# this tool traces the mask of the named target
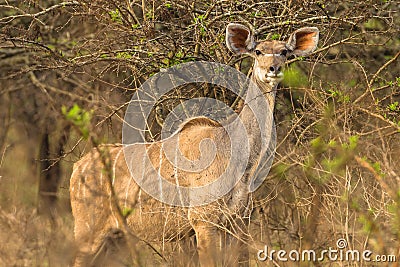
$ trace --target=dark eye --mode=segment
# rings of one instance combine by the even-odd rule
[[[260,50],[255,50],[255,54],[257,55],[261,55],[262,54]]]
[[[286,56],[288,52],[289,51],[285,49],[281,51],[281,55],[284,56]]]

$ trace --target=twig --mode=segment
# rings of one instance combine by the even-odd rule
[[[64,2],[54,5],[39,12],[34,14],[24,14],[9,16],[1,18],[0,19],[0,23],[2,23],[6,24],[16,19],[21,18],[26,18],[26,17],[34,19],[40,23],[40,24],[45,25],[45,23],[38,19],[38,17],[50,12],[55,9],[60,8],[62,8],[68,6],[73,6],[80,5],[80,3],[76,1],[73,1],[69,2]],[[1,5],[0,7],[5,8],[13,9],[21,12],[23,11],[18,8],[14,7],[16,6],[5,5]]]
[[[360,34],[356,34],[347,38],[343,39],[339,41],[329,45],[316,50],[310,55],[318,54],[333,47],[343,44],[348,41],[362,35],[362,33],[358,33]],[[287,61],[287,64],[289,64],[300,60],[303,59],[298,57]]]
[[[364,108],[357,106],[355,106],[355,108],[360,110],[372,116],[380,119],[385,122],[389,124],[400,131],[400,126],[393,122],[383,117],[382,115],[374,113]]]
[[[370,87],[374,82],[378,75],[386,68],[395,61],[397,60],[397,59],[400,55],[400,50],[394,57],[389,60],[382,66],[378,70],[373,76],[369,82],[368,82]]]
[[[316,16],[318,17],[313,17],[305,19],[300,21],[290,20],[280,22],[271,24],[258,28],[256,34],[266,30],[289,25],[297,25],[315,21],[328,19],[331,20],[341,21],[350,24],[357,27],[357,23],[353,22],[352,20],[356,19],[360,19],[364,17],[359,16],[357,17],[353,17],[346,19],[335,17],[329,16]]]
[[[72,99],[76,99],[87,102],[95,102],[94,100],[90,100],[86,98],[72,93],[64,90],[59,89],[55,87],[45,84],[41,83],[34,73],[32,72],[34,71],[30,71],[29,74],[29,76],[32,82],[35,86],[39,88],[49,96],[49,100],[50,99],[54,102],[53,98],[51,97],[47,91],[48,90],[54,92],[58,94],[69,96]]]
[[[378,174],[371,164],[365,160],[357,156],[355,156],[355,159],[359,165],[366,169],[373,174],[373,175],[375,179],[380,185],[390,196],[393,200],[397,199],[397,195],[395,191],[388,185],[384,179],[382,179],[382,176]]]

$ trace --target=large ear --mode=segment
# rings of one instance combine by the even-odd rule
[[[316,48],[318,43],[319,37],[319,32],[318,28],[314,27],[305,27],[295,31],[289,38],[287,45],[290,50],[292,50],[292,54],[298,56],[306,56],[313,52]]]
[[[226,44],[229,49],[234,53],[237,54],[241,54],[250,52],[255,46],[254,38],[253,35],[247,27],[243,25],[234,23],[231,23],[227,26],[226,31]]]

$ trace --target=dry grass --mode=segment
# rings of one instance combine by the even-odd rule
[[[24,207],[11,207],[11,211],[0,210],[0,238],[2,241],[0,245],[0,266],[68,266],[73,258],[75,252],[73,238],[72,234],[73,230],[71,217],[68,213],[61,216],[57,216],[56,220],[52,222],[45,216],[39,216],[35,210]]]

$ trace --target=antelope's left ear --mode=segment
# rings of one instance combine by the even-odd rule
[[[319,32],[318,28],[314,27],[305,27],[300,29],[299,29],[292,33],[287,42],[287,45],[290,50],[292,50],[292,54],[298,56],[306,56],[312,53],[316,48],[318,43],[319,37]]]

